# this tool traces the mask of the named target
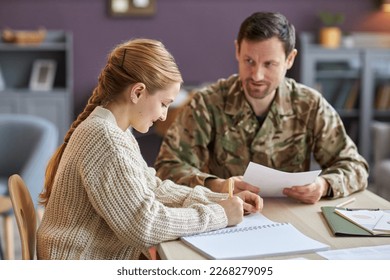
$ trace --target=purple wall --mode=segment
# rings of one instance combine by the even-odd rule
[[[147,37],[161,40],[175,57],[187,84],[196,84],[227,76],[236,71],[233,43],[241,21],[256,10],[277,11],[283,13],[295,26],[298,33],[302,31],[316,31],[319,25],[317,14],[322,10],[343,12],[347,16],[343,27],[345,31],[373,31],[390,32],[390,15],[379,14],[374,0],[157,0],[157,14],[150,18],[110,18],[107,12],[108,0],[0,0],[0,29],[7,27],[15,29],[35,29],[42,26],[48,29],[61,29],[73,32],[74,42],[74,97],[76,114],[82,109],[96,82],[98,74],[105,61],[106,55],[115,44],[133,37]],[[291,76],[296,76],[297,71],[293,69]]]

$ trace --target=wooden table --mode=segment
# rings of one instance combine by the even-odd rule
[[[319,241],[330,245],[331,249],[339,249],[390,244],[390,237],[335,237],[330,230],[325,219],[322,215],[320,206],[334,206],[354,196],[357,200],[346,207],[356,208],[358,207],[390,209],[390,202],[367,190],[354,194],[347,198],[343,198],[334,200],[322,200],[313,205],[300,203],[288,198],[264,198],[264,208],[262,213],[268,218],[275,222],[289,222],[306,235]],[[161,243],[157,248],[160,259],[177,260],[182,259],[197,260],[206,258],[178,240]],[[309,259],[324,259],[315,253],[305,254],[273,257],[263,258],[266,259],[286,259],[299,257],[303,257]]]

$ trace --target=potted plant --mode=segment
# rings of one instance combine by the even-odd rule
[[[319,41],[322,46],[332,48],[336,48],[340,46],[342,34],[341,30],[339,26],[344,22],[344,16],[342,13],[320,12],[319,17],[322,23],[322,27],[320,29],[319,37]]]

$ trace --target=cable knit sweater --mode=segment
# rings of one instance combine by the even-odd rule
[[[59,166],[49,201],[37,233],[37,259],[137,259],[143,253],[148,256],[148,248],[164,241],[176,239],[181,236],[222,228],[227,225],[227,218],[222,207],[212,202],[227,198],[226,194],[214,193],[203,187],[188,188],[176,184],[169,180],[161,181],[155,174],[155,170],[148,167],[141,154],[137,141],[129,130],[124,132],[117,125],[115,118],[111,112],[101,107],[97,107],[86,120],[81,123],[74,132],[65,150]]]

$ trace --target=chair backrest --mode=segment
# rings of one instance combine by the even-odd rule
[[[7,180],[13,174],[19,174],[29,188],[30,194],[36,208],[38,205],[38,197],[43,187],[46,167],[49,160],[58,146],[58,129],[51,121],[37,116],[17,114],[0,114],[0,195],[8,196]]]
[[[390,123],[388,122],[374,121],[371,123],[372,135],[372,141],[374,165],[379,163],[380,161],[385,160],[389,160],[390,158],[390,147],[389,143],[390,139]]]
[[[9,192],[14,212],[19,232],[21,242],[22,258],[24,260],[33,260],[35,257],[36,233],[37,223],[35,207],[31,197],[30,193],[23,180],[18,174],[15,174],[11,176],[10,175],[8,183]]]

